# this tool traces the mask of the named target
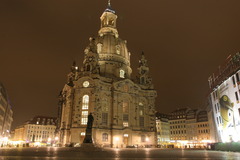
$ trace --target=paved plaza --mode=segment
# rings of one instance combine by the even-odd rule
[[[50,147],[46,148],[0,148],[0,160],[40,160],[44,159],[49,160],[77,160],[75,159],[86,160],[119,160],[121,159],[126,160],[183,160],[240,160],[240,153],[228,152],[213,151],[203,150],[165,149],[148,149],[150,148],[142,149],[133,148],[129,149],[105,149],[102,151],[82,151],[78,148],[59,148]]]

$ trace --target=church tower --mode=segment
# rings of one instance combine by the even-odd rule
[[[84,138],[88,115],[92,112],[94,118],[93,127],[93,139],[94,143],[105,147],[125,147],[129,145],[137,145],[141,146],[148,145],[155,145],[155,99],[157,94],[153,87],[151,79],[149,76],[149,69],[143,53],[139,63],[139,74],[136,80],[131,78],[132,70],[130,64],[130,53],[127,48],[127,43],[119,37],[117,26],[117,16],[115,11],[113,10],[109,1],[107,8],[100,17],[101,23],[100,29],[97,37],[92,37],[88,40],[90,41],[84,52],[84,60],[81,69],[74,62],[68,75],[68,80],[63,89],[59,97],[60,101],[59,111],[60,115],[59,120],[60,142],[64,145],[82,143]]]

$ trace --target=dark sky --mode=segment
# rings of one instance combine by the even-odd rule
[[[240,51],[240,0],[112,0],[112,7],[116,10],[118,17],[118,29],[121,38],[128,40],[128,48],[131,52],[132,68],[136,75],[138,59],[143,50],[147,58],[155,87],[158,92],[158,96],[156,106],[159,111],[167,113],[181,107],[202,107],[208,90],[208,78],[229,55]],[[81,66],[83,59],[83,52],[89,41],[90,36],[96,36],[100,26],[100,17],[107,5],[107,0],[0,0],[0,78],[7,90],[13,107],[14,115],[13,128],[36,115],[57,116],[57,97],[59,92],[65,84],[70,67],[74,59]]]

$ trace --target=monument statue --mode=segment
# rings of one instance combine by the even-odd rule
[[[88,120],[87,125],[85,137],[83,143],[93,143],[92,140],[92,124],[93,126],[94,116],[93,118],[92,114],[91,112],[88,116]]]

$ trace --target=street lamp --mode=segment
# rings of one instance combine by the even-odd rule
[[[57,145],[59,138],[57,137],[55,137],[55,147]]]
[[[115,137],[115,139],[117,143],[117,147],[115,148],[118,148],[118,145],[119,137]]]
[[[47,141],[48,146],[50,143],[51,145],[51,140],[53,140],[49,137]]]
[[[148,136],[146,139],[147,145],[147,149],[149,147],[148,144],[149,140]]]

